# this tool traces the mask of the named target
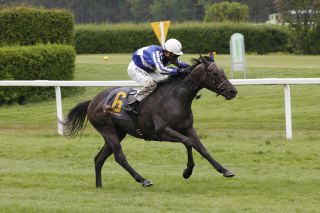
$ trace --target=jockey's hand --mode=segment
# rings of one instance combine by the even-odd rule
[[[188,67],[184,68],[178,68],[177,73],[180,74],[188,74],[192,71],[191,68],[192,67]]]

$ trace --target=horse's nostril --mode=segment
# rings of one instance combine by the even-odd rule
[[[231,91],[233,92],[231,93],[237,94],[238,92],[236,89]]]
[[[239,92],[236,90],[231,90],[230,92],[233,96],[237,96],[235,95]]]

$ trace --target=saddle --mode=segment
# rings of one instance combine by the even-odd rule
[[[137,93],[137,89],[131,88],[117,88],[110,92],[108,96],[106,98],[105,102],[103,106],[103,111],[108,113],[112,116],[118,119],[129,121],[131,122],[132,121],[135,127],[137,134],[142,138],[146,140],[148,140],[148,139],[144,137],[144,134],[138,122],[138,116],[137,114],[129,113],[132,109],[127,105],[130,103],[134,101],[135,99],[135,94]]]
[[[130,118],[127,114],[128,108],[128,104],[134,101],[135,99],[135,94],[137,93],[137,89],[131,88],[117,88],[110,92],[108,96],[106,98],[103,106],[103,110],[104,112],[108,112],[116,117],[120,119],[126,120],[130,120]]]
[[[134,88],[120,87],[122,88],[117,88],[110,92],[106,99],[104,104],[103,107],[104,112],[109,112],[115,115],[120,119],[127,116],[123,116],[123,114],[126,114],[125,111],[130,112],[137,115],[138,114],[135,110],[139,108],[137,105],[131,106],[128,105],[131,104],[136,101],[135,96],[137,94],[138,90]],[[168,78],[161,81],[157,82],[157,88],[168,83],[171,80]],[[143,100],[143,101],[139,102],[138,106],[148,99],[151,94],[148,94],[150,95]]]

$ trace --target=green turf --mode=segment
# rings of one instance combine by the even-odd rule
[[[186,165],[186,151],[182,144],[146,142],[128,136],[123,143],[123,148],[128,160],[136,170],[146,178],[151,179],[155,185],[150,188],[143,188],[138,184],[110,156],[103,169],[103,189],[95,190],[93,159],[103,144],[103,140],[89,125],[81,139],[69,140],[56,135],[56,113],[54,100],[41,103],[0,107],[0,212],[229,212],[319,212],[320,194],[320,144],[320,98],[319,85],[291,86],[293,125],[293,141],[285,140],[284,105],[283,86],[238,86],[239,94],[234,100],[226,101],[205,90],[201,91],[202,98],[193,102],[195,126],[204,144],[217,160],[237,174],[235,178],[229,179],[224,178],[211,167],[198,153],[194,152],[196,166],[193,174],[189,180],[182,179],[182,172]],[[295,56],[278,54],[264,56],[254,55],[247,56],[248,77],[253,78],[286,77],[320,77],[320,56]],[[103,55],[81,55],[77,57],[76,72],[76,80],[127,80],[126,67],[130,59],[130,54],[108,54],[109,62],[103,62]],[[102,88],[88,87],[83,94],[63,99],[63,109],[65,113],[78,102],[89,99]],[[225,55],[217,55],[217,61],[230,76],[229,57]],[[197,55],[186,55],[183,59],[188,60]]]

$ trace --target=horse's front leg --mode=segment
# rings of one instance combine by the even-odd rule
[[[192,146],[189,146],[185,145],[185,146],[187,150],[188,157],[187,168],[184,170],[183,175],[184,178],[187,179],[192,175],[193,169],[195,164],[194,163],[192,152]]]
[[[184,170],[183,175],[184,178],[187,179],[191,176],[193,169],[195,164],[194,163],[192,152],[192,142],[189,138],[178,132],[174,130],[169,127],[166,127],[159,135],[163,141],[164,140],[174,142],[180,142],[184,144],[186,148],[188,157],[187,168]]]
[[[223,173],[224,177],[233,177],[235,174],[232,172],[228,170],[221,165],[212,157],[204,146],[201,142],[194,128],[192,127],[185,132],[186,137],[188,137],[192,142],[192,147],[197,150],[200,154],[210,162],[218,172]]]

